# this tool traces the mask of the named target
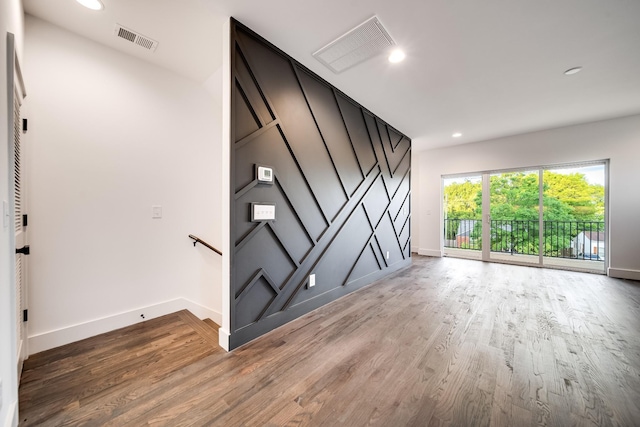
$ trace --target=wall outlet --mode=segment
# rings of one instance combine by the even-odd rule
[[[311,274],[309,277],[308,286],[308,288],[314,287],[315,285],[315,274]]]
[[[388,250],[386,253],[386,259],[389,259],[390,257],[390,253]]]
[[[154,206],[152,206],[152,218],[155,219],[161,219],[162,217],[162,206],[156,205]]]

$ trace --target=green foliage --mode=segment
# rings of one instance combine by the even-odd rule
[[[481,190],[481,183],[473,183],[468,180],[462,183],[453,183],[445,187],[444,193],[447,209],[447,213],[446,217],[450,219],[475,219],[477,210],[479,206],[476,201],[476,196]]]
[[[491,247],[493,251],[511,251],[534,254],[538,253],[539,173],[513,172],[490,176],[490,214],[492,220],[505,222],[494,222],[491,239]],[[551,221],[545,226],[543,248],[545,255],[562,256],[565,249],[570,247],[572,238],[580,232],[581,223],[587,221],[604,221],[604,188],[600,185],[588,183],[582,173],[562,174],[546,170],[543,174],[543,221]],[[478,219],[482,217],[482,185],[468,180],[461,183],[453,183],[445,187],[444,191],[446,204],[445,219]],[[459,221],[450,221],[447,225],[445,232],[446,239],[451,240],[455,239]],[[480,247],[481,227],[476,227],[470,237],[476,248]],[[572,227],[568,222],[575,222]]]
[[[544,171],[543,176],[543,181],[545,184],[545,196],[558,201],[571,208],[571,220],[586,221],[604,221],[604,187],[601,185],[589,184],[586,180],[583,174],[578,173],[568,174],[560,174],[549,171]],[[553,217],[548,219],[559,220],[565,220]]]
[[[543,216],[544,220],[563,221],[604,221],[604,188],[600,185],[587,183],[584,175],[579,173],[563,174],[548,171],[543,172],[544,189],[543,193],[544,209]],[[513,172],[490,176],[491,218],[499,220],[537,220],[539,207],[538,182],[538,173]],[[475,183],[468,180],[461,183],[453,183],[445,187],[444,192],[446,203],[446,217],[452,219],[477,219],[481,217],[482,192],[480,183]]]

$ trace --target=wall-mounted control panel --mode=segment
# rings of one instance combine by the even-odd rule
[[[257,177],[258,182],[261,183],[272,184],[274,175],[273,172],[273,168],[268,166],[260,165],[256,165]]]
[[[255,202],[251,204],[251,222],[274,221],[275,219],[275,212],[276,207],[275,203]]]

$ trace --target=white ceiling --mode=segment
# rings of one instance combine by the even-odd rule
[[[315,0],[102,0],[106,8],[99,13],[85,9],[73,0],[23,0],[26,12],[99,42],[204,83],[221,65],[222,24],[228,15],[234,17],[412,138],[416,150],[476,141],[573,124],[640,113],[640,0]],[[312,58],[312,53],[373,15],[377,15],[396,42],[407,52],[407,58],[402,64],[392,65],[382,55],[336,75]],[[160,42],[157,51],[152,53],[112,36],[116,22]],[[563,71],[576,66],[584,67],[583,71],[573,76],[564,76]],[[460,139],[450,137],[454,131],[464,132]]]

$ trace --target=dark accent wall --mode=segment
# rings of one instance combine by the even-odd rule
[[[231,271],[231,327],[230,348],[234,348],[299,316],[410,264],[410,172],[411,140],[399,132],[241,24],[232,19],[232,73],[231,236],[232,248]],[[276,203],[276,221],[251,222],[251,204],[255,202]],[[275,175],[272,184],[258,183],[256,165],[272,167]],[[309,274],[315,274],[316,285],[308,288]]]

